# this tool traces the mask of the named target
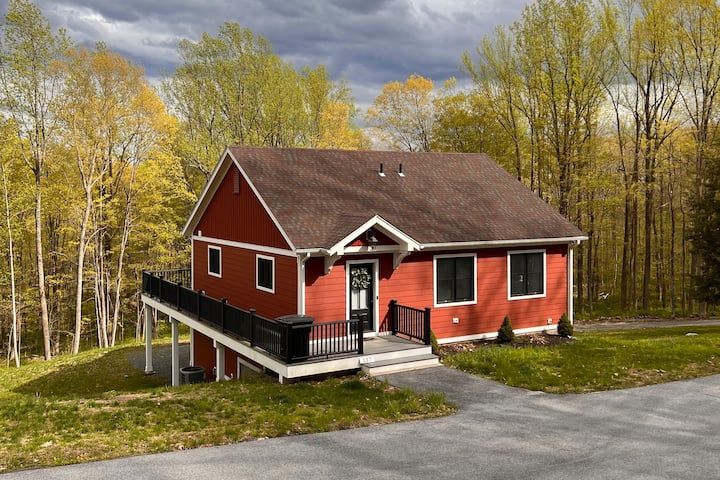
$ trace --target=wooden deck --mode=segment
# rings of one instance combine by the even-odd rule
[[[309,377],[333,373],[359,370],[365,365],[380,362],[390,362],[400,365],[406,359],[431,354],[431,347],[391,335],[384,335],[364,338],[364,347],[363,354],[347,354],[334,356],[326,359],[316,358],[302,362],[287,363],[256,346],[251,346],[249,342],[227,334],[217,329],[214,325],[198,319],[195,315],[182,311],[155,298],[143,294],[142,299],[146,309],[146,323],[151,321],[151,311],[155,310],[169,316],[173,325],[179,322],[208,337],[224,348],[228,348],[268,370],[277,374],[280,382],[290,379]],[[152,371],[152,344],[146,343],[146,372]],[[179,361],[173,361],[173,384],[179,384]],[[173,346],[177,343],[177,327],[173,326]],[[224,377],[224,372],[216,372],[219,379]]]

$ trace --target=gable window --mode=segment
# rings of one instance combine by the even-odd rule
[[[534,297],[541,297],[545,295],[545,251],[508,252],[509,276],[509,298],[512,299]]]
[[[442,306],[447,305],[470,304],[475,303],[476,299],[476,286],[475,282],[476,274],[476,254],[468,255],[443,255],[434,257],[435,283],[435,306]]]
[[[274,258],[262,255],[256,255],[256,289],[270,293],[274,293],[274,265],[275,261]]]
[[[212,276],[221,277],[222,272],[221,269],[221,248],[213,246],[208,246],[208,274]]]

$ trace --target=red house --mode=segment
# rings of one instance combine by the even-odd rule
[[[265,353],[250,336],[233,343],[230,333],[205,328],[199,311],[197,322],[170,311],[170,317],[192,326],[193,363],[223,374],[240,375],[243,368],[273,370],[283,378],[315,374],[311,365],[336,362],[336,369],[354,369],[366,364],[383,364],[380,353],[368,354],[369,340],[396,336],[428,342],[427,322],[439,343],[453,342],[494,337],[504,317],[509,316],[518,334],[553,329],[562,314],[573,316],[572,289],[573,247],[588,237],[484,154],[424,153],[230,147],[222,154],[183,231],[192,239],[192,291],[265,319],[269,329],[279,316],[295,316],[278,322],[294,332],[307,329],[299,343],[331,343],[330,338],[360,338],[360,350],[321,360],[302,346],[305,361],[288,366],[288,361],[268,365]],[[143,297],[147,307],[164,310],[164,304],[148,292]],[[323,324],[337,330],[320,333]],[[233,328],[223,314],[223,328]]]

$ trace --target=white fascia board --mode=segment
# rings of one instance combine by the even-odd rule
[[[327,250],[331,255],[338,254],[342,255],[345,250],[345,245],[359,236],[371,228],[376,228],[395,241],[406,251],[415,251],[420,249],[420,244],[412,238],[379,216],[375,215]]]
[[[296,254],[304,256],[308,255],[313,256],[324,256],[329,255],[329,251],[324,248],[304,248],[295,250]]]
[[[228,150],[228,154],[239,171],[252,190],[256,197],[263,207],[266,212],[273,222],[292,251],[296,251],[296,248],[285,231],[264,200],[255,186],[239,163],[232,154],[232,152]]]
[[[187,221],[182,230],[182,234],[187,237],[191,236],[193,231],[217,189],[219,185],[219,181],[223,178],[229,167],[229,163],[225,160],[229,154],[227,147],[218,160],[213,171],[210,176],[204,188],[197,200],[193,209]],[[223,170],[222,174],[219,173]]]
[[[229,169],[230,165],[234,164],[261,204],[263,208],[271,219],[292,251],[296,251],[295,246],[266,203],[255,186],[230,150],[227,147],[214,170],[184,228],[183,229],[183,235],[188,236],[192,235],[193,231],[214,195],[221,181]]]
[[[588,236],[580,236],[576,237],[545,238],[537,239],[500,240],[492,241],[458,242],[436,243],[421,244],[421,250],[436,250],[459,249],[485,248],[500,247],[517,247],[560,244],[578,244],[582,241],[588,240]]]

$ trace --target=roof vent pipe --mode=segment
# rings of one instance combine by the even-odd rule
[[[400,163],[398,173],[400,177],[405,177],[405,174],[403,172],[403,167],[402,163]]]
[[[380,163],[379,174],[379,176],[384,177],[385,175],[384,170],[383,163]]]

